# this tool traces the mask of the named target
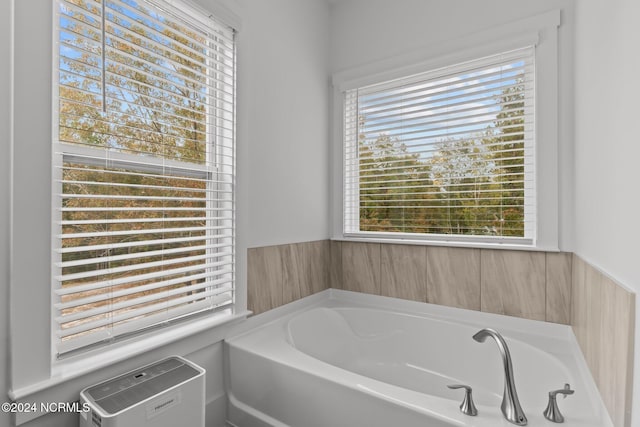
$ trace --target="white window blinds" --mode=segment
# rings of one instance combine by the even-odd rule
[[[234,31],[187,5],[179,7],[161,0],[58,0],[57,135],[53,152],[54,217],[53,254],[54,329],[57,354],[62,354],[200,312],[228,308],[234,300],[235,51]]]
[[[345,91],[344,144],[345,171],[344,180],[344,232],[345,236],[473,241],[481,240],[530,242],[535,233],[534,120],[534,47],[529,47],[370,86]]]

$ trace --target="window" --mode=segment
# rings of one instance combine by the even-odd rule
[[[527,47],[401,78],[346,90],[344,94],[344,189],[343,224],[345,236],[363,238],[420,239],[468,242],[507,242],[531,244],[536,234],[535,149],[535,47]]]
[[[53,309],[54,352],[60,355],[91,345],[105,342],[192,315],[230,307],[234,300],[235,49],[234,31],[188,5],[159,0],[58,0],[57,77],[55,136],[53,151]]]

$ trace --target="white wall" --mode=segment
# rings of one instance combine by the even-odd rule
[[[0,389],[4,391],[0,393],[0,402],[7,401],[6,391],[9,385],[8,374],[9,347],[8,342],[9,298],[9,219],[10,179],[10,158],[8,154],[10,149],[10,92],[11,84],[10,80],[11,56],[11,21],[13,1],[1,1],[0,6],[0,154],[0,206]],[[9,425],[9,415],[0,411],[0,426]]]
[[[247,247],[290,242],[324,239],[328,238],[328,40],[329,12],[327,3],[322,0],[195,0],[205,7],[221,2],[242,20],[238,40],[238,164],[238,257],[239,307],[245,304],[245,256]],[[13,144],[16,159],[31,155],[36,167],[13,170],[14,191],[19,197],[9,206],[10,156],[0,155],[0,276],[0,388],[17,387],[48,379],[48,352],[29,351],[35,341],[48,342],[49,282],[50,210],[51,73],[51,0],[15,1],[16,31],[16,101],[13,107],[17,132],[13,141],[9,141],[9,77],[9,50],[12,35],[9,23],[14,14],[9,10],[14,1],[0,1],[0,127],[0,147],[6,154]],[[81,388],[169,354],[181,354],[203,365],[208,371],[207,396],[209,425],[216,427],[224,418],[224,409],[221,341],[225,327],[201,333],[109,367],[97,373],[87,375],[34,394],[28,400],[49,402],[76,399]],[[13,254],[36,253],[37,257],[28,265],[11,264],[12,297],[23,299],[41,295],[34,303],[36,309],[30,312],[12,312],[13,324],[24,325],[13,333],[11,346],[7,345],[9,298],[9,210],[14,212],[14,224],[33,224],[33,231],[12,246]],[[78,423],[75,415],[44,415],[23,425],[30,427],[72,427]],[[14,363],[21,374],[10,385],[6,379],[8,354],[12,352]],[[4,414],[0,413],[0,426],[10,425]]]
[[[638,294],[640,290],[640,269],[638,265],[640,229],[636,224],[640,211],[640,179],[637,174],[640,162],[640,140],[637,129],[640,93],[640,57],[638,53],[640,4],[637,0],[613,0],[605,2],[597,0],[581,0],[576,2],[575,92],[576,96],[575,123],[575,207],[576,211],[575,252],[584,259]],[[640,316],[636,315],[634,403],[632,425],[640,427]]]
[[[442,41],[446,41],[495,26],[550,10],[564,8],[571,5],[572,1],[552,0],[544,0],[533,2],[515,2],[507,0],[450,0],[446,1],[428,0],[351,0],[335,2],[331,10],[331,51],[332,71],[342,70],[419,49]]]
[[[331,9],[331,29],[330,56],[332,73],[359,67],[416,52],[438,51],[438,42],[448,42],[518,20],[541,14],[548,11],[562,9],[562,24],[558,33],[559,47],[559,78],[561,90],[559,94],[559,171],[560,175],[559,200],[559,245],[561,250],[570,250],[572,239],[572,158],[573,154],[572,135],[572,57],[573,29],[572,16],[573,0],[543,0],[526,2],[505,0],[450,0],[446,1],[428,0],[351,0],[334,2]]]
[[[247,144],[247,163],[240,178],[248,181],[248,215],[247,234],[249,247],[328,239],[329,186],[328,167],[328,96],[329,92],[328,53],[328,6],[323,0],[238,0],[243,6],[243,32],[239,38],[245,42],[239,51],[239,94],[246,102],[242,109],[247,130],[239,144]]]

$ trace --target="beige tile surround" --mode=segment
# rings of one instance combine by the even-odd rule
[[[318,241],[248,249],[248,307],[257,314],[331,287],[462,308],[571,325],[607,408],[616,427],[629,427],[632,391],[635,308],[635,296],[572,253],[561,253],[457,248],[408,245],[327,241]]]
[[[320,241],[280,245],[248,249],[247,260],[248,288],[248,309],[257,314],[329,288],[330,241]]]
[[[577,256],[573,255],[573,267],[571,297],[571,325],[593,377],[615,426],[626,427],[631,426],[631,408],[633,373],[633,358],[635,314],[635,294],[618,285],[611,279]]]
[[[481,250],[481,271],[480,278],[481,294],[481,311],[501,314],[543,321],[547,320],[546,305],[546,254],[542,252],[535,252],[492,250]],[[567,282],[564,286],[569,287],[571,283]]]
[[[571,270],[571,258],[569,254],[520,251],[476,249],[369,243],[334,242],[332,249],[340,245],[341,257],[342,282],[332,287],[353,291],[364,292],[450,306],[532,319],[568,324],[570,320],[569,310],[571,285],[570,276],[565,273]],[[547,293],[561,301],[548,301]]]

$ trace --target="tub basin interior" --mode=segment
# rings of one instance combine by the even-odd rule
[[[499,405],[502,399],[504,379],[502,361],[496,345],[491,339],[481,344],[471,338],[478,328],[461,324],[380,310],[353,308],[328,308],[322,307],[306,311],[292,318],[287,325],[288,342],[298,350],[331,365],[400,387],[452,400],[460,400],[462,391],[448,389],[448,384],[469,384],[473,386],[474,401],[479,405],[492,406]],[[547,353],[520,341],[507,338],[514,364],[514,370],[517,382],[537,384],[521,393],[521,397],[545,395],[545,388],[564,381],[570,383],[573,378],[557,359]]]
[[[331,290],[321,295],[249,319],[243,330],[225,340],[228,368],[229,421],[244,427],[313,427],[366,425],[372,427],[399,425],[407,427],[439,426],[509,427],[500,410],[504,386],[504,368],[498,347],[492,338],[478,344],[472,337],[478,330],[489,327],[501,333],[510,348],[515,381],[520,401],[532,427],[550,425],[543,415],[549,392],[570,383],[576,394],[559,402],[567,427],[613,427],[575,340],[569,327],[491,314],[398,300],[382,297]],[[479,416],[471,417],[461,414],[458,408],[464,392],[447,388],[450,383],[471,385]]]

